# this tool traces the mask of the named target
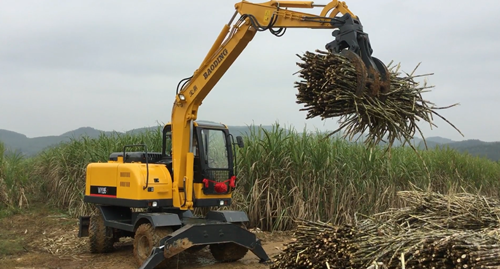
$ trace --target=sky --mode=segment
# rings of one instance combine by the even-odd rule
[[[177,84],[181,79],[191,76],[201,63],[223,26],[233,15],[236,1],[220,0],[214,1],[104,0],[70,1],[0,0],[0,128],[22,133],[30,137],[57,135],[81,127],[91,127],[106,131],[124,131],[169,122]],[[425,137],[440,136],[455,140],[478,139],[485,141],[500,141],[499,107],[500,93],[498,89],[500,50],[499,22],[500,2],[496,1],[471,1],[405,1],[387,0],[369,1],[354,0],[346,2],[350,10],[359,17],[370,39],[374,56],[386,63],[393,61],[400,64],[403,71],[410,72],[421,62],[416,74],[435,73],[427,78],[427,83],[436,87],[422,97],[438,106],[461,105],[437,111],[463,132],[463,136],[442,119],[435,117],[433,122],[437,127],[430,128],[427,122],[419,124]],[[324,48],[325,44],[333,40],[330,29],[288,29],[283,37],[276,37],[269,32],[259,32],[206,98],[198,111],[198,119],[216,121],[231,125],[261,124],[266,125],[277,123],[300,130],[333,130],[337,128],[337,118],[322,120],[318,118],[306,120],[306,112],[299,110],[304,107],[297,103],[294,82],[298,80],[297,54]],[[301,11],[320,15],[321,7]],[[326,0],[314,3],[326,4]]]

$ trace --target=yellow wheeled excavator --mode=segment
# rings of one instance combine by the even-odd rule
[[[204,99],[258,32],[267,30],[276,36],[281,36],[289,28],[331,29],[335,39],[326,45],[327,51],[344,55],[351,60],[357,70],[358,90],[363,92],[366,84],[371,91],[386,91],[389,86],[389,72],[381,61],[371,56],[372,52],[369,40],[358,17],[352,13],[344,2],[332,1],[324,5],[317,5],[310,1],[272,1],[261,3],[243,1],[235,4],[235,13],[224,27],[199,67],[193,75],[180,81],[177,88],[170,121],[163,129],[161,152],[148,152],[148,145],[129,145],[124,147],[122,152],[110,153],[109,161],[104,163],[90,163],[87,167],[84,201],[95,205],[97,209],[93,216],[80,216],[79,237],[89,237],[91,253],[112,252],[114,243],[122,237],[133,237],[134,255],[140,268],[152,268],[168,262],[171,257],[183,251],[195,251],[208,245],[215,260],[224,262],[240,260],[250,249],[263,263],[270,260],[257,237],[243,226],[249,219],[244,211],[213,210],[201,217],[193,215],[192,210],[201,207],[223,207],[231,205],[231,198],[238,182],[234,168],[236,146],[243,147],[243,140],[239,136],[235,138],[230,134],[226,125],[204,121],[197,121],[198,110]],[[311,9],[320,7],[322,11],[316,15],[293,10],[298,9]]]

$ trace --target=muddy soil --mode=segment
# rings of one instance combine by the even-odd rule
[[[133,247],[131,239],[124,239],[119,242],[115,243],[115,251],[107,254],[91,254],[88,247],[87,238],[78,238],[78,220],[70,217],[52,212],[42,211],[19,214],[0,219],[0,268],[28,269],[71,268],[81,269],[94,268],[117,269],[135,269],[139,267],[136,263],[133,254]],[[250,250],[245,257],[237,262],[225,263],[220,263],[214,260],[209,250],[205,248],[193,254],[183,254],[172,258],[168,268],[183,269],[213,269],[218,268],[225,269],[269,268],[268,265],[260,264],[258,259]],[[254,231],[262,241],[263,247],[271,258],[280,252],[284,243],[289,242],[290,238],[289,233],[272,233]]]

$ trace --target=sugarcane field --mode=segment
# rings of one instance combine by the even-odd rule
[[[415,121],[424,120],[432,124],[432,114],[442,117],[432,103],[423,99],[422,92],[430,87],[414,81],[418,76],[415,72],[405,74],[390,66],[391,77],[389,91],[374,96],[369,90],[357,96],[356,76],[352,65],[347,59],[318,50],[300,55],[297,63],[300,80],[296,82],[297,102],[304,105],[309,117],[340,117],[342,136],[334,136],[330,133],[304,136],[291,129],[285,130],[277,125],[270,131],[254,130],[245,139],[248,146],[242,149],[240,163],[241,188],[234,195],[236,209],[246,209],[250,218],[247,227],[257,235],[272,260],[262,265],[250,252],[241,260],[230,263],[217,263],[206,248],[198,251],[195,259],[182,253],[170,259],[167,268],[304,268],[360,268],[500,268],[500,203],[497,189],[500,170],[497,163],[491,163],[448,150],[419,150],[414,147],[399,147],[391,145],[397,140],[408,143],[418,129]],[[95,158],[81,153],[91,151],[93,156],[108,155],[98,146],[112,139],[119,145],[141,141],[159,141],[158,133],[152,131],[134,136],[120,136],[78,140],[47,150],[43,155],[33,159],[13,159],[8,156],[2,157],[0,198],[8,210],[4,209],[0,224],[10,232],[1,234],[0,240],[2,268],[137,268],[130,253],[133,247],[130,238],[115,243],[113,254],[90,254],[88,239],[77,237],[78,215],[93,209],[79,198],[83,187],[84,167]],[[19,173],[27,179],[7,189],[10,173]],[[362,142],[351,144],[346,141],[365,131],[369,134]],[[65,156],[75,161],[69,166],[56,156]],[[36,204],[49,200],[58,210]],[[44,195],[35,195],[37,187],[49,191]],[[383,138],[389,141],[383,148],[377,145]],[[40,182],[29,182],[33,177],[40,178]],[[487,187],[478,187],[479,182],[485,182]],[[275,177],[287,179],[276,183]]]
[[[281,1],[229,3],[229,15],[221,1],[120,2],[120,6],[103,2],[56,3],[46,4],[5,1],[0,12],[0,39],[0,90],[0,269],[320,269],[500,269],[500,147],[498,113],[498,43],[494,30],[500,7],[491,2],[479,12],[469,12],[471,2],[458,2],[453,4],[400,2],[341,2]],[[318,29],[326,29],[326,34],[316,35]]]

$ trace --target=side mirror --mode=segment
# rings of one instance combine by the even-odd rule
[[[244,146],[243,138],[241,136],[237,136],[236,138],[238,146],[241,148],[245,147]]]

